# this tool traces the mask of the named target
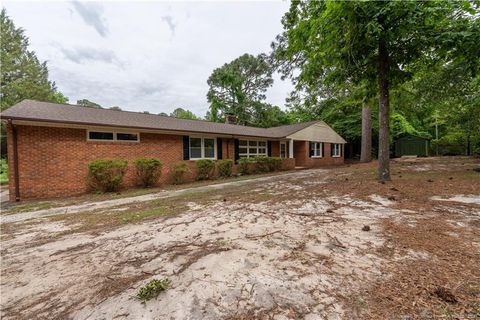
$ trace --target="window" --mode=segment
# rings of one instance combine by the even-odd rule
[[[267,142],[265,141],[249,140],[240,140],[239,143],[239,157],[244,157],[267,156]]]
[[[116,133],[116,139],[119,141],[138,141],[138,134],[128,133]]]
[[[98,141],[115,141],[138,142],[139,140],[139,134],[137,133],[118,132],[106,131],[87,131],[87,140]]]
[[[340,157],[341,155],[341,144],[332,144],[332,157]]]
[[[204,157],[207,158],[215,158],[215,139],[204,139]]]
[[[114,136],[113,132],[95,132],[91,131],[90,133],[89,131],[89,139],[94,140],[114,140]]]
[[[190,137],[190,159],[200,159],[204,158],[211,159],[216,159],[216,141],[214,138],[210,138]]]
[[[190,138],[190,158],[194,159],[197,158],[202,158],[202,139],[200,138]]]
[[[281,142],[280,145],[280,156],[281,158],[285,158],[287,157],[286,144],[285,142]]]
[[[311,157],[323,157],[323,143],[319,142],[311,142],[310,147],[311,145],[311,148],[310,153]]]

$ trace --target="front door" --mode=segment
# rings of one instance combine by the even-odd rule
[[[283,158],[287,158],[287,155],[286,142],[280,142],[280,157]]]

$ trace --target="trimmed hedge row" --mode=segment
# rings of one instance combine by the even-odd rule
[[[281,169],[282,163],[281,158],[277,157],[271,157],[259,156],[261,157],[247,158],[242,158],[238,160],[239,168],[239,173],[244,174],[259,173],[263,173],[277,171]]]
[[[118,190],[123,180],[128,164],[127,160],[111,159],[100,159],[92,161],[88,164],[88,184],[92,189],[103,192],[110,192]],[[149,187],[155,185],[161,176],[163,164],[158,158],[139,158],[133,161],[139,185],[145,187]],[[282,162],[281,158],[275,157],[240,158],[238,162],[238,170],[239,174],[263,173],[276,171],[281,169]],[[197,180],[205,180],[212,179],[215,174],[215,167],[217,167],[219,177],[224,178],[232,177],[234,161],[229,159],[215,161],[206,159],[196,161],[197,173]],[[182,184],[185,180],[185,176],[191,172],[190,167],[187,162],[181,161],[172,165],[171,172],[171,176],[173,184]]]

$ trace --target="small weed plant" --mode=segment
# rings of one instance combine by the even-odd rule
[[[162,279],[153,279],[144,286],[139,289],[135,297],[143,303],[157,297],[160,293],[168,289],[170,284],[171,283],[169,279],[166,278]]]

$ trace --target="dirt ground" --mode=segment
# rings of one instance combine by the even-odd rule
[[[354,164],[336,168],[302,171],[292,174],[223,188],[185,193],[173,197],[67,214],[1,224],[1,319],[336,319],[480,319],[480,173],[471,170],[480,165],[479,159],[458,157],[392,160],[392,181],[381,185],[375,178],[375,164]],[[137,291],[149,281],[168,277],[171,287],[157,297],[143,304],[134,297]]]

